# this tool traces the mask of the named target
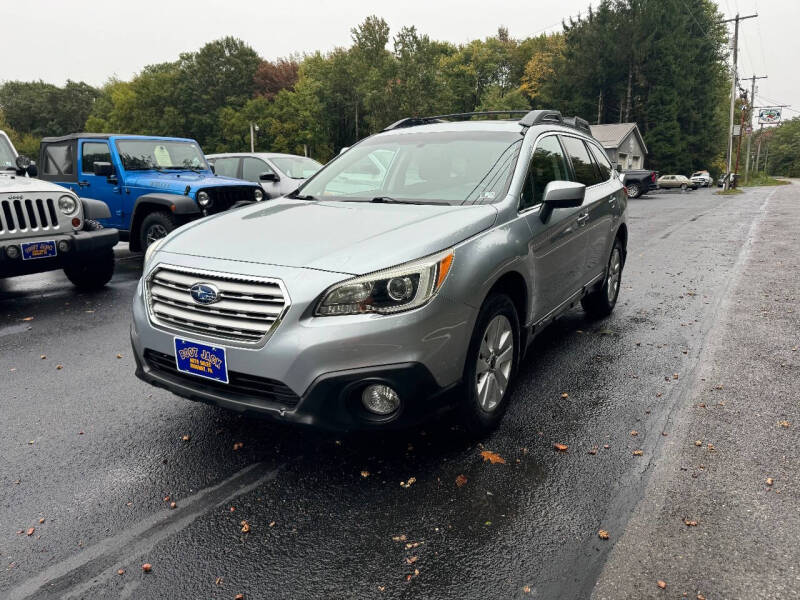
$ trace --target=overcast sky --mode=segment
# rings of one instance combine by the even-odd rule
[[[99,86],[112,75],[127,80],[148,64],[173,60],[183,51],[195,50],[207,42],[229,34],[244,40],[265,58],[272,59],[294,53],[326,50],[350,44],[350,29],[372,13],[385,18],[393,32],[403,25],[413,25],[433,38],[457,43],[493,35],[501,24],[507,26],[512,36],[519,38],[559,30],[562,18],[586,10],[590,0],[481,0],[402,0],[393,2],[370,0],[287,0],[269,2],[253,0],[137,0],[132,2],[73,0],[2,0],[0,36],[0,80],[42,80],[62,85],[69,78]],[[740,23],[740,76],[769,75],[769,79],[758,82],[757,104],[790,104],[800,112],[800,77],[798,73],[800,0],[718,0],[722,12],[728,17],[759,12],[759,17]],[[676,10],[686,10],[685,0],[661,0],[674,3]]]

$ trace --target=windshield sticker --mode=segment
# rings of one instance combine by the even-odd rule
[[[153,153],[154,157],[157,163],[160,167],[168,167],[172,166],[172,161],[169,153],[165,145],[158,145],[154,147]]]

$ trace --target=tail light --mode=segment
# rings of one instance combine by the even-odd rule
[[[651,172],[651,176],[650,177],[652,182],[655,182],[656,180],[656,174],[655,172]]]

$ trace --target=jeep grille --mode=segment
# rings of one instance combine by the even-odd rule
[[[274,279],[244,276],[170,266],[159,266],[147,279],[147,305],[150,316],[154,323],[179,331],[202,334],[209,337],[249,344],[255,344],[264,340],[277,326],[289,305],[289,299],[281,282]],[[219,291],[219,301],[211,304],[198,304],[189,291],[197,283],[213,284]]]
[[[221,186],[223,187],[206,188],[205,190],[210,196],[213,202],[208,213],[216,213],[228,210],[235,204],[240,201],[254,201],[254,192],[255,188],[250,186]]]
[[[26,233],[55,230],[59,229],[58,216],[53,198],[37,198],[13,199],[2,198],[0,202],[0,235],[19,233]]]

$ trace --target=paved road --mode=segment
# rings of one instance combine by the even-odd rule
[[[681,458],[668,447],[678,416],[696,390],[710,344],[746,271],[742,265],[774,200],[766,187],[733,197],[714,196],[711,191],[657,193],[631,202],[629,254],[620,303],[611,319],[591,323],[576,309],[540,336],[523,368],[510,409],[500,429],[480,445],[467,442],[442,421],[421,431],[387,436],[335,436],[244,419],[225,411],[179,399],[135,380],[128,342],[129,307],[142,261],[120,248],[118,273],[107,290],[94,294],[76,293],[60,273],[0,282],[0,532],[0,596],[11,598],[232,598],[239,592],[247,598],[588,598],[599,579],[608,598],[657,593],[645,561],[627,562],[636,594],[614,593],[627,564],[614,548],[626,546],[625,528],[639,522],[656,472]],[[795,186],[779,191],[796,202],[780,209],[796,215],[799,195]],[[505,465],[482,462],[483,448],[502,455]],[[779,271],[772,256],[758,267],[767,274]],[[782,546],[779,563],[798,554]],[[567,452],[555,452],[553,443],[568,444]],[[610,540],[599,540],[598,529],[610,531]],[[141,573],[144,562],[152,564],[152,573]]]

